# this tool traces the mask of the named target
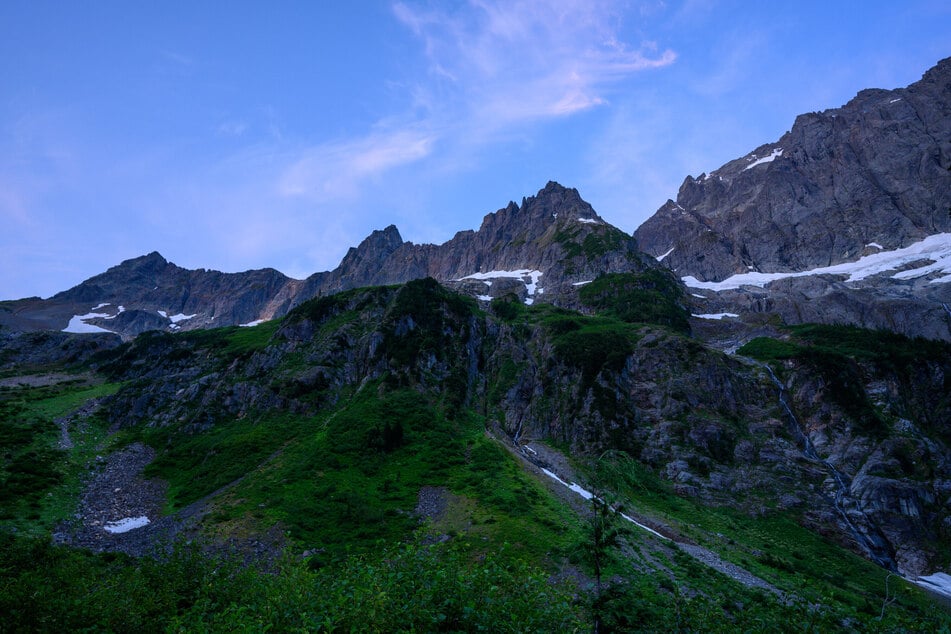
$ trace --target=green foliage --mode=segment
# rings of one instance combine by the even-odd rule
[[[872,330],[850,326],[814,324],[802,324],[786,327],[795,337],[813,346],[834,351],[860,361],[869,360],[886,367],[901,368],[924,360],[943,361],[951,357],[951,343],[921,338],[912,338],[893,332],[882,330]]]
[[[311,423],[310,419],[279,413],[238,420],[223,420],[198,433],[186,426],[175,428],[149,428],[140,430],[137,437],[159,450],[156,459],[146,467],[145,476],[163,478],[169,483],[168,504],[171,509],[178,509],[207,495],[254,470],[271,454]]]
[[[391,286],[380,286],[349,290],[308,300],[295,308],[285,318],[285,323],[293,323],[305,319],[318,323],[322,323],[344,312],[359,313],[373,307],[382,307],[397,287]]]
[[[243,357],[265,348],[281,324],[281,320],[272,320],[250,327],[231,326],[222,328],[193,330],[172,335],[197,349],[213,351],[218,355],[226,358]]]
[[[880,437],[887,432],[886,422],[870,402],[864,387],[866,373],[861,364],[865,362],[880,368],[894,369],[904,365],[903,374],[908,375],[908,365],[931,354],[930,349],[946,347],[938,342],[931,342],[927,345],[892,333],[878,332],[852,327],[809,324],[789,327],[795,342],[764,337],[753,339],[738,350],[739,354],[765,361],[794,360],[818,375],[826,385],[826,392],[864,432]]]
[[[114,393],[118,386],[111,384],[88,385],[81,380],[63,382],[43,387],[19,387],[0,391],[0,491],[0,519],[22,524],[24,520],[35,522],[46,516],[57,515],[57,506],[63,504],[64,486],[76,477],[81,466],[68,452],[57,448],[60,432],[54,420],[71,412],[90,399]],[[75,443],[80,444],[98,437],[90,428],[84,436],[74,429]],[[94,427],[98,421],[88,421],[86,427]]]
[[[516,320],[524,316],[526,308],[522,301],[514,293],[509,293],[504,296],[495,298],[490,302],[490,309],[492,314],[504,321],[511,322]]]
[[[611,319],[576,316],[565,316],[556,314],[543,320],[543,325],[551,337],[556,357],[566,363],[581,369],[584,386],[589,387],[600,372],[607,370],[617,371],[621,369],[626,359],[634,350],[639,335],[637,327]]]
[[[766,337],[757,337],[748,342],[737,350],[737,354],[757,359],[761,361],[774,361],[795,358],[800,351],[801,347],[793,343],[787,341]]]
[[[437,360],[446,358],[451,348],[451,340],[458,337],[465,341],[470,319],[478,309],[475,301],[446,289],[430,278],[408,282],[399,289],[386,317],[383,329],[384,338],[383,349],[396,365],[412,366],[425,354],[433,355]]]
[[[571,259],[581,256],[584,252],[583,245],[576,240],[581,231],[581,228],[562,228],[554,235],[554,240],[561,245],[565,253],[566,258]]]
[[[660,479],[646,467],[621,451],[603,455],[596,465],[596,481],[604,489],[616,493],[643,516],[655,517],[693,537],[725,559],[741,566],[796,598],[796,604],[784,607],[771,600],[764,606],[743,600],[743,611],[734,606],[728,609],[728,622],[747,623],[754,617],[781,629],[800,628],[807,622],[814,622],[813,628],[837,630],[845,618],[861,624],[860,631],[937,631],[942,624],[951,628],[951,615],[942,612],[916,588],[904,585],[888,619],[883,622],[877,620],[887,571],[848,551],[801,525],[793,515],[780,512],[753,517],[727,507],[711,508],[675,494],[671,483]],[[645,593],[658,603],[649,608],[662,623],[675,616],[682,619],[692,614],[709,618],[715,615],[714,606],[702,600],[679,612],[652,588],[639,585],[632,588],[634,595],[617,599],[629,615],[646,607],[631,608],[630,601],[641,602]],[[711,579],[716,596],[726,597],[723,581]],[[684,577],[699,582],[695,571]],[[810,605],[823,607],[821,612],[815,612]],[[737,626],[720,625],[728,632]]]
[[[579,296],[583,304],[604,314],[629,323],[648,323],[666,326],[680,332],[689,332],[688,312],[685,306],[682,287],[672,274],[658,269],[637,273],[624,273],[604,275],[581,287]]]
[[[134,560],[123,556],[101,555],[51,546],[47,540],[27,540],[0,533],[0,566],[5,578],[0,590],[0,607],[5,631],[103,631],[132,632],[186,631],[346,631],[363,632],[408,631],[535,631],[568,632],[584,630],[583,611],[564,584],[552,584],[543,572],[527,564],[505,547],[478,554],[464,542],[426,547],[416,542],[386,548],[376,553],[353,557],[338,565],[313,571],[304,562],[286,559],[271,573],[244,565],[236,559],[206,554],[195,548],[177,547],[170,555]]]
[[[582,242],[582,251],[588,259],[595,259],[611,252],[621,249],[631,238],[618,229],[604,225],[595,225]]]

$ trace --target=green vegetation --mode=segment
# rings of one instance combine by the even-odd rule
[[[36,532],[50,527],[67,513],[78,489],[80,476],[97,443],[104,436],[105,426],[100,418],[92,417],[84,421],[83,429],[71,429],[72,449],[57,448],[61,431],[54,420],[71,412],[90,399],[114,393],[119,386],[113,384],[91,383],[81,377],[77,378],[39,387],[11,387],[0,389],[0,524],[7,524],[29,532]]]
[[[424,355],[432,355],[437,359],[444,359],[452,346],[450,340],[456,338],[465,338],[468,334],[469,320],[478,310],[475,300],[447,290],[430,277],[407,283],[399,289],[387,315],[383,330],[385,351],[397,365],[411,366]]]
[[[913,393],[915,378],[927,373],[924,369],[926,363],[947,364],[951,356],[951,344],[935,341],[909,338],[895,333],[844,326],[805,324],[787,327],[788,339],[761,337],[752,340],[738,350],[739,354],[769,362],[792,360],[822,378],[828,394],[863,431],[877,437],[883,436],[888,430],[887,421],[868,399],[864,386],[869,375],[885,376],[897,381],[907,395]],[[951,373],[944,372],[942,384],[934,386],[944,397],[935,403],[926,404],[918,403],[916,413],[907,415],[922,422],[926,428],[940,436],[951,438],[942,422],[951,408]]]
[[[632,351],[639,336],[637,327],[613,319],[576,316],[563,316],[557,315],[543,320],[544,326],[552,338],[556,357],[568,364],[579,368],[582,372],[582,378],[584,386],[590,386],[599,373],[605,370],[619,371]]]
[[[580,288],[579,296],[583,304],[601,313],[629,323],[646,323],[667,326],[679,332],[689,332],[689,314],[685,306],[682,287],[670,272],[655,269],[639,273],[627,273],[603,275]]]
[[[810,621],[818,631],[838,630],[843,622],[863,623],[858,630],[893,631],[951,628],[951,615],[938,609],[920,589],[893,578],[893,587],[900,587],[884,621],[879,621],[887,571],[852,553],[800,525],[795,516],[779,511],[754,518],[728,507],[712,508],[675,494],[671,483],[661,480],[648,469],[622,452],[613,452],[602,457],[592,474],[604,489],[613,491],[643,516],[660,520],[789,594],[797,602],[790,608],[780,607],[772,597],[761,597],[753,603],[754,614],[767,604],[772,604],[767,622],[784,623],[783,613],[793,620],[783,627],[798,629]],[[722,585],[718,585],[724,604],[729,600]]]
[[[583,606],[573,601],[568,586],[550,583],[544,572],[527,564],[504,548],[490,550],[475,558],[466,544],[424,546],[415,541],[382,549],[376,553],[352,557],[337,567],[314,570],[301,561],[285,560],[269,573],[236,560],[204,554],[196,548],[180,548],[159,559],[101,555],[52,546],[46,540],[29,540],[0,534],[0,569],[5,574],[0,596],[5,631],[91,631],[142,632],[185,631],[244,632],[277,631],[343,631],[366,632],[415,631],[534,631],[571,632],[585,630]]]

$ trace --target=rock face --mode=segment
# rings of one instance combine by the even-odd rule
[[[704,280],[719,280],[752,270],[768,272],[801,271],[853,260],[870,251],[895,249],[934,234],[951,231],[951,57],[928,71],[920,81],[900,90],[863,90],[844,107],[798,116],[791,130],[777,140],[698,178],[686,178],[675,201],[669,201],[634,232],[641,249],[657,257],[673,249],[664,260],[677,272]]]
[[[631,237],[605,222],[576,191],[550,181],[536,196],[523,199],[521,205],[511,202],[506,207],[486,216],[477,231],[461,231],[443,245],[418,245],[403,241],[395,226],[375,232],[347,254],[337,269],[327,273],[318,273],[304,281],[301,299],[366,286],[400,283],[428,276],[481,297],[495,297],[513,291],[524,300],[557,301],[559,297],[570,294],[574,283],[593,279],[600,273],[644,269],[656,266],[650,259],[638,252]]]
[[[658,257],[687,282],[718,282],[736,275],[759,273],[800,273],[895,251],[932,236],[951,233],[951,57],[926,72],[921,80],[906,88],[894,90],[863,90],[844,107],[798,116],[791,130],[774,143],[766,144],[708,174],[686,178],[678,194],[634,232],[640,248]],[[951,299],[946,266],[924,267],[937,258],[932,253],[915,263],[906,260],[855,283],[842,274],[769,285],[767,293],[737,291],[718,298],[719,304],[744,313],[755,303],[771,302],[769,309],[792,323],[815,320],[888,328],[914,335],[951,339],[946,305]]]
[[[293,281],[274,269],[264,269],[232,274],[203,270],[187,270],[169,262],[156,251],[145,256],[125,261],[112,268],[46,300],[34,298],[4,303],[0,308],[0,324],[16,330],[64,330],[82,332],[81,324],[124,335],[135,335],[147,330],[160,329],[176,330],[242,324],[258,319],[276,296]],[[84,319],[71,321],[75,316],[90,316]]]
[[[405,243],[394,225],[372,233],[359,246],[350,249],[336,269],[296,281],[271,268],[230,274],[215,271],[182,269],[156,253],[126,261],[47,300],[33,298],[0,304],[0,325],[17,330],[63,330],[78,315],[82,324],[132,337],[147,330],[180,330],[245,324],[280,317],[293,307],[313,297],[366,286],[393,284],[431,277],[485,300],[512,293],[527,302],[571,303],[577,292],[576,283],[589,281],[601,273],[656,268],[656,262],[637,251],[633,238],[603,221],[577,191],[550,181],[538,194],[487,215],[478,231],[462,231],[443,245]]]

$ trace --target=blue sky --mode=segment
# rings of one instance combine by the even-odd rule
[[[489,0],[318,2],[56,2],[5,0],[0,9],[0,297],[49,296],[128,258],[157,250],[179,266],[234,271],[271,266],[295,278],[335,267],[346,251],[373,230],[394,223],[411,242],[444,242],[459,230],[479,227],[483,215],[534,193],[550,179],[578,189],[603,217],[629,233],[677,191],[685,176],[708,172],[784,134],[799,113],[840,106],[864,87],[904,87],[951,51],[951,3],[941,0],[840,2],[695,0],[642,2]]]

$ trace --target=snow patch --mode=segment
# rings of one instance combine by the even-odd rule
[[[107,333],[111,333],[111,331],[96,325],[86,323],[86,320],[97,318],[104,318],[108,319],[114,317],[106,313],[101,313],[91,312],[84,315],[74,315],[70,320],[67,326],[61,331],[74,334]],[[102,304],[93,309],[94,310],[109,304]]]
[[[582,281],[573,283],[572,285],[575,286],[582,286],[590,283],[594,280],[589,280],[585,281]]]
[[[582,497],[586,500],[596,499],[594,494],[573,482],[569,484],[563,480],[556,474],[545,468],[541,468],[543,473]],[[623,513],[619,513],[622,518],[640,528],[651,533],[664,540],[670,541],[670,539],[651,528],[635,520],[631,517]]]
[[[855,261],[798,272],[772,273],[753,272],[735,275],[719,282],[702,282],[691,276],[682,277],[682,281],[690,288],[718,291],[737,289],[743,286],[755,286],[762,287],[771,282],[782,279],[826,274],[841,275],[848,275],[848,282],[860,281],[877,274],[893,270],[909,263],[921,260],[931,260],[931,264],[926,265],[892,275],[892,279],[911,279],[942,271],[948,274],[931,281],[934,283],[951,283],[951,233],[940,233],[928,237],[907,247],[889,251],[883,251],[864,256]]]
[[[513,271],[496,270],[494,271],[475,273],[454,281],[461,281],[470,279],[484,281],[495,279],[519,279],[525,284],[528,296],[525,300],[525,305],[533,305],[535,294],[543,294],[544,289],[538,287],[538,283],[543,274],[540,270],[521,269]],[[525,281],[527,277],[531,281]]]
[[[168,318],[166,311],[161,310],[157,310],[157,313],[164,318]]]
[[[243,324],[239,324],[239,327],[253,327],[265,322],[268,320],[259,319]]]
[[[125,518],[115,521],[106,522],[103,527],[105,531],[114,534],[127,532],[148,525],[150,522],[149,518],[145,516],[133,517]]]
[[[173,324],[177,324],[178,322],[188,320],[197,316],[197,314],[187,315],[182,313],[177,314],[168,317]]]
[[[702,299],[707,299],[707,297],[703,295],[692,293],[691,296]]]
[[[477,295],[477,299],[478,299],[482,301],[490,302],[493,298],[492,296],[486,295]]]
[[[96,311],[106,306],[112,305],[111,304],[107,302],[105,303],[101,303],[91,309],[92,311]]]
[[[664,259],[672,253],[675,248],[676,247],[671,247],[668,251],[661,255],[657,256],[655,256],[655,259],[659,262],[663,261]]]
[[[876,248],[880,250],[884,250],[883,246],[875,242],[872,242],[865,245],[865,247],[867,247]]]
[[[743,172],[759,165],[771,162],[783,154],[783,148],[777,148],[772,151],[772,153],[763,158],[757,159],[744,168]],[[753,158],[755,159],[756,155],[754,153]]]
[[[594,494],[573,482],[569,484],[569,483],[563,480],[555,473],[545,468],[541,468],[543,473],[582,497],[587,500],[594,498]]]
[[[914,582],[918,585],[932,591],[943,595],[947,597],[951,597],[951,575],[941,572],[930,575],[918,577]]]
[[[692,316],[696,318],[712,320],[721,320],[727,317],[734,318],[739,317],[739,315],[733,313],[723,312],[725,313],[707,314],[693,314]]]
[[[903,99],[899,98],[897,98],[889,101],[889,104],[895,103],[900,101]]]
[[[601,222],[595,219],[585,218],[578,218],[577,221],[581,223],[588,224],[602,224]]]

